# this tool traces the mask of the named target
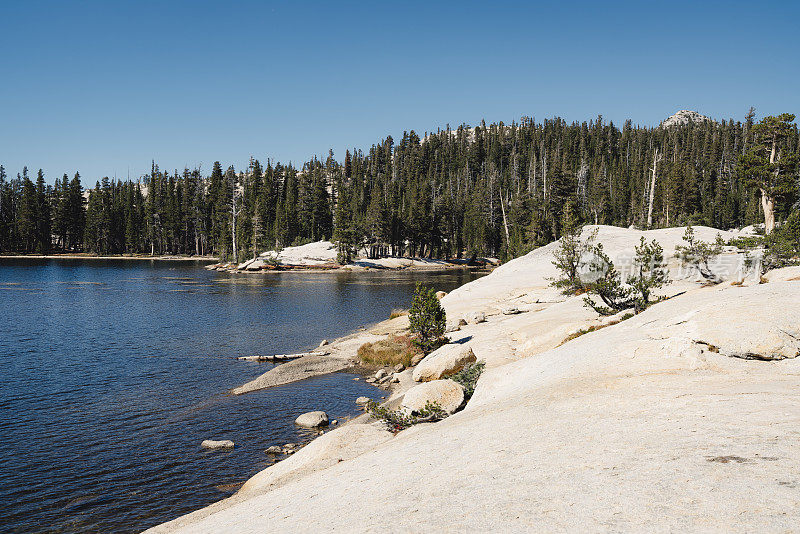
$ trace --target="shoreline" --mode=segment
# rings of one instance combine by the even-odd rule
[[[408,327],[408,318],[406,314],[392,319],[387,319],[361,327],[350,333],[335,339],[325,344],[308,350],[324,349],[328,354],[311,354],[277,365],[254,379],[231,389],[229,393],[237,396],[267,388],[284,385],[322,375],[340,372],[359,375],[363,379],[369,378],[370,366],[359,361],[357,354],[358,348],[365,343],[377,341],[387,336],[405,331]]]
[[[171,261],[194,262],[205,262],[207,263],[220,261],[217,257],[207,256],[182,256],[178,255],[174,256],[168,255],[151,256],[147,255],[96,255],[75,253],[73,254],[0,254],[0,259],[68,259],[73,260],[78,259],[101,260],[125,260],[148,261]]]
[[[800,311],[794,305],[800,293],[800,268],[792,267],[766,273],[763,283],[734,277],[711,287],[689,276],[679,277],[662,291],[673,296],[617,324],[606,324],[576,296],[564,296],[548,283],[555,273],[552,244],[505,264],[491,274],[456,289],[441,300],[450,319],[468,318],[452,342],[463,340],[487,366],[467,407],[444,420],[390,433],[360,415],[324,433],[289,457],[255,475],[232,497],[155,527],[147,532],[188,532],[324,530],[346,532],[370,531],[385,523],[387,506],[395,509],[390,528],[399,531],[442,530],[716,530],[789,530],[799,519],[790,474],[800,460],[793,438],[800,415],[792,394],[800,384]],[[684,228],[641,231],[601,226],[599,239],[617,262],[644,237],[658,238],[673,268],[678,263],[672,252]],[[387,322],[367,327],[333,343],[390,333]],[[455,503],[476,503],[474,513],[459,514]],[[700,239],[713,239],[718,230],[697,227]],[[402,402],[402,393],[391,392],[384,404]],[[341,502],[359,502],[358,509],[342,509]],[[586,501],[586,487],[593,487],[592,500]]]

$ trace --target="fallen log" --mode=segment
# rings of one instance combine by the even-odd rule
[[[256,361],[286,361],[308,356],[324,356],[331,353],[327,351],[313,351],[304,353],[288,354],[264,355],[242,356],[237,358],[237,360]]]

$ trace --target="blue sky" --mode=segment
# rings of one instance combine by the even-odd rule
[[[340,160],[348,147],[366,148],[387,135],[400,138],[404,130],[429,131],[451,124],[518,120],[523,115],[586,121],[600,115],[619,123],[628,118],[641,125],[655,125],[678,109],[693,109],[712,117],[741,119],[752,104],[760,116],[783,112],[800,113],[799,2],[201,2],[49,2],[0,0],[0,162],[14,175],[24,166],[44,169],[48,179],[79,170],[86,185],[103,176],[136,177],[149,170],[151,158],[167,169],[201,166],[207,171],[215,159],[241,168],[251,156],[299,163],[332,147]]]

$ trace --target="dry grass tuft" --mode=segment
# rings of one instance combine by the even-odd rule
[[[393,335],[385,339],[370,343],[366,343],[359,348],[357,352],[360,359],[365,363],[384,366],[393,366],[401,362],[406,367],[410,367],[412,358],[422,352],[413,342],[409,336]]]
[[[390,314],[389,318],[394,319],[403,316],[408,315],[409,311],[408,309],[393,309]]]
[[[584,329],[579,330],[571,334],[564,339],[558,346],[559,347],[570,341],[575,339],[583,335],[611,326],[618,324],[623,321],[633,317],[633,314],[628,313],[623,315],[619,320],[612,321],[606,324],[600,325],[596,325],[590,326]]]

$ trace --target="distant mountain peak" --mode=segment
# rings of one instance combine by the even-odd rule
[[[664,120],[661,124],[662,127],[669,127],[677,125],[684,125],[690,122],[697,123],[705,121],[710,121],[711,119],[693,110],[681,110]]]

